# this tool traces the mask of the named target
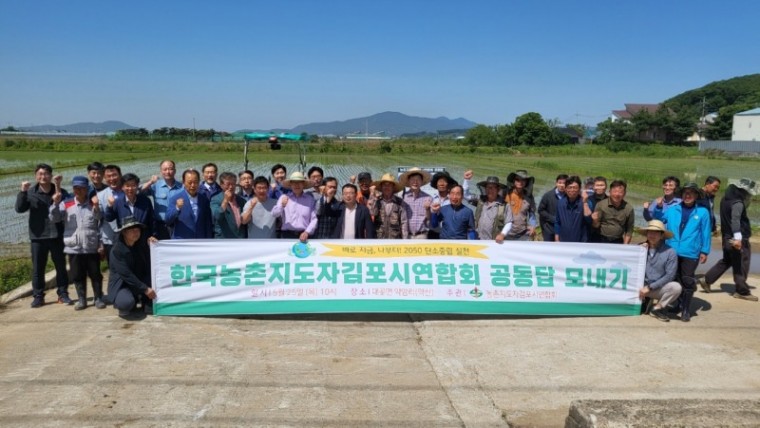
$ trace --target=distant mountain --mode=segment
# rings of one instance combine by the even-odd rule
[[[89,122],[83,122],[65,125],[45,125],[26,127],[18,127],[18,130],[32,132],[55,132],[78,133],[109,133],[124,129],[136,129],[138,128],[120,121],[106,121],[101,123]]]
[[[288,132],[297,133],[304,133],[323,135],[357,135],[372,134],[388,136],[398,136],[406,134],[427,133],[457,129],[468,129],[473,127],[477,124],[464,118],[450,119],[445,117],[431,118],[415,117],[396,112],[383,112],[371,116],[340,121],[303,124],[293,128]]]

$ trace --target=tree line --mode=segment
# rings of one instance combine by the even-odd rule
[[[176,128],[174,127],[162,127],[150,131],[145,128],[138,128],[117,130],[113,138],[117,140],[178,140],[185,141],[194,139],[198,141],[219,141],[223,138],[228,138],[231,134],[224,131],[217,131],[212,128],[208,129]]]
[[[521,146],[546,146],[561,145],[577,143],[579,139],[583,138],[586,131],[586,126],[581,124],[570,124],[563,128],[558,127],[560,121],[554,120],[544,120],[540,113],[530,112],[517,117],[514,123],[491,126],[479,124],[465,132],[465,142],[472,147],[483,146],[502,146],[506,147]]]

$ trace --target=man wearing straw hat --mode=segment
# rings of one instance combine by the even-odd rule
[[[397,182],[392,174],[386,172],[381,179],[371,184],[377,189],[380,189],[380,195],[373,195],[369,201],[368,205],[375,227],[375,234],[378,239],[407,239],[409,234],[408,217],[404,202],[396,194],[404,188]]]
[[[286,239],[298,239],[302,242],[306,242],[310,236],[316,231],[317,223],[317,218],[315,209],[315,200],[313,196],[304,192],[306,179],[301,172],[296,171],[291,174],[288,180],[283,181],[283,186],[292,189],[289,193],[281,196],[272,211],[272,216],[277,217],[282,216],[281,238]]]
[[[408,170],[400,176],[399,182],[403,188],[410,189],[404,193],[402,198],[408,219],[409,232],[408,237],[411,239],[427,239],[431,212],[432,197],[421,190],[421,187],[431,181],[431,174],[417,166]]]
[[[647,260],[645,272],[644,286],[639,292],[640,300],[651,299],[658,299],[658,303],[649,311],[650,315],[661,321],[668,322],[669,318],[664,309],[680,295],[682,287],[675,279],[677,273],[678,259],[675,251],[663,241],[672,238],[673,234],[665,228],[664,224],[658,220],[653,220],[648,223],[647,227],[636,229],[639,234],[646,236],[647,240],[643,245],[647,248]]]
[[[749,240],[751,233],[750,223],[747,214],[747,209],[752,197],[760,192],[754,180],[743,178],[739,180],[729,180],[729,185],[720,205],[721,228],[723,249],[723,258],[710,269],[703,278],[698,278],[701,286],[705,292],[710,292],[710,285],[717,281],[727,269],[732,268],[735,287],[734,297],[749,301],[758,301],[758,297],[751,294],[747,281],[750,266],[751,250]]]

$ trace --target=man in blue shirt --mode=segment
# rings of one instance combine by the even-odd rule
[[[561,242],[588,242],[588,230],[591,223],[591,218],[592,212],[587,202],[589,196],[587,192],[581,192],[581,181],[579,176],[569,176],[565,182],[565,197],[559,200],[556,209],[556,221],[554,227],[554,241]]]
[[[681,202],[681,198],[677,197],[680,185],[680,180],[674,176],[669,176],[664,178],[662,182],[663,196],[657,198],[651,202],[644,202],[643,216],[646,222],[655,218],[654,213],[656,207],[660,207],[663,211],[667,211],[669,207],[677,205]]]
[[[169,199],[181,192],[183,188],[182,184],[175,179],[176,171],[176,166],[173,160],[163,160],[160,165],[161,179],[154,175],[151,179],[143,185],[141,192],[153,198],[155,223],[155,234],[158,239],[170,239],[171,232],[166,224],[166,213],[169,203]]]
[[[647,241],[641,245],[647,247],[647,260],[645,272],[644,285],[639,292],[640,300],[651,299],[658,299],[658,303],[649,311],[650,315],[661,321],[668,322],[669,318],[664,309],[681,293],[682,287],[675,280],[678,262],[676,252],[663,241],[673,237],[672,233],[666,229],[663,223],[658,220],[651,220],[646,228],[641,228],[636,231],[647,237]]]
[[[440,239],[474,239],[474,215],[471,209],[463,205],[462,202],[464,192],[462,186],[457,184],[450,189],[449,194],[449,204],[442,206],[438,203],[434,203],[431,207],[431,226],[436,227],[441,223],[441,228]]]

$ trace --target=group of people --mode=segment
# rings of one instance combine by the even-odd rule
[[[149,312],[155,295],[150,285],[150,243],[165,239],[313,239],[465,239],[526,241],[535,239],[539,228],[544,241],[630,244],[634,232],[635,208],[625,200],[627,186],[624,180],[614,180],[608,185],[606,178],[559,174],[553,187],[536,202],[533,193],[534,178],[522,169],[510,173],[502,183],[495,175],[474,183],[472,170],[465,171],[461,183],[446,172],[430,173],[422,168],[410,168],[397,177],[387,172],[374,181],[370,172],[362,172],[342,185],[317,166],[288,174],[284,164],[273,165],[270,178],[249,171],[219,173],[215,163],[206,163],[200,170],[186,169],[178,181],[174,161],[160,162],[160,173],[143,182],[133,173],[122,174],[120,167],[95,162],[87,166],[87,176],[75,176],[71,181],[72,195],[62,188],[62,176],[54,176],[52,167],[42,163],[35,169],[35,185],[23,181],[16,203],[16,212],[28,212],[33,268],[33,308],[44,305],[44,270],[49,254],[56,268],[58,301],[80,310],[88,306],[85,278],[90,277],[97,309],[112,303],[125,318],[140,304]],[[651,222],[641,233],[646,235],[649,254],[646,282],[640,297],[660,299],[650,314],[662,320],[670,319],[663,312],[668,304],[675,302],[684,322],[690,319],[689,306],[698,281],[706,291],[729,267],[733,268],[737,297],[755,301],[746,283],[750,255],[749,238],[751,233],[745,207],[757,192],[754,181],[743,179],[729,186],[720,208],[721,231],[724,239],[724,258],[701,279],[694,272],[709,254],[711,235],[717,228],[713,202],[722,182],[710,176],[702,187],[690,182],[682,186],[676,176],[663,179],[663,195],[643,205],[643,217]],[[107,259],[111,271],[108,289],[104,296],[99,262]],[[68,254],[77,301],[70,299],[64,254]],[[428,183],[434,190],[430,195],[421,189]]]

